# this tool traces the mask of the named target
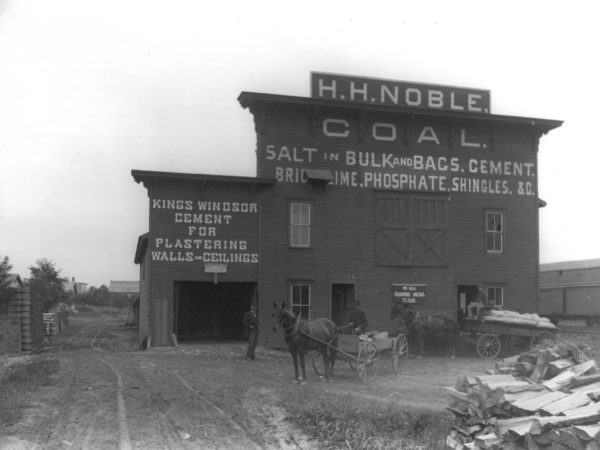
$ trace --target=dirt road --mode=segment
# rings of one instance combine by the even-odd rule
[[[60,360],[60,369],[48,386],[44,386],[26,412],[24,420],[5,429],[0,438],[0,448],[55,449],[101,449],[108,448],[131,449],[185,448],[220,449],[308,449],[317,447],[287,420],[285,411],[278,406],[278,393],[288,389],[304,389],[314,395],[323,390],[339,394],[398,403],[407,407],[443,410],[448,401],[440,387],[451,385],[461,376],[481,373],[494,364],[472,356],[451,360],[441,357],[431,357],[420,360],[410,359],[399,377],[393,374],[390,361],[386,360],[376,380],[370,385],[363,384],[345,362],[338,363],[334,382],[321,383],[309,368],[309,384],[302,386],[291,383],[293,369],[288,353],[258,349],[256,361],[244,361],[244,343],[207,343],[139,351],[137,347],[136,331],[124,328],[124,316],[80,315],[73,317],[67,331],[56,336],[41,357],[54,357]]]

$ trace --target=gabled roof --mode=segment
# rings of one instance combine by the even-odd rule
[[[111,280],[109,287],[109,292],[113,293],[134,294],[139,293],[139,281],[115,281]]]
[[[8,288],[18,288],[23,287],[23,282],[19,274],[8,274],[6,279]]]
[[[589,259],[587,260],[582,260],[568,261],[540,264],[540,272],[544,272],[564,270],[588,269],[595,268],[600,268],[600,259]]]

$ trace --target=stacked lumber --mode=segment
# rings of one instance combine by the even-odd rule
[[[594,360],[588,358],[578,347],[568,344],[561,344],[552,348],[526,352],[496,363],[495,368],[480,376],[468,376],[457,380],[456,386],[444,388],[449,396],[448,410],[453,414],[454,420],[446,442],[447,449],[505,449],[600,450],[600,370]]]
[[[537,314],[521,313],[508,310],[498,310],[492,309],[485,312],[482,318],[483,321],[496,322],[510,323],[533,326],[534,327],[550,329],[556,329],[556,327],[548,318],[542,317]]]

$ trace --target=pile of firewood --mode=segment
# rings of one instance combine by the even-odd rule
[[[480,376],[459,378],[455,387],[445,388],[450,397],[448,410],[454,414],[454,422],[446,441],[447,449],[544,449],[561,450],[568,449],[585,450],[600,449],[600,372],[594,360],[588,359],[577,346],[561,344],[552,348],[528,352],[497,362],[495,368]]]

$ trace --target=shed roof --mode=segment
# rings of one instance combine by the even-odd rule
[[[139,281],[115,281],[111,280],[109,287],[109,292],[113,293],[134,294],[139,293]]]
[[[267,187],[276,184],[276,179],[268,178],[246,177],[218,175],[163,172],[157,171],[131,170],[132,176],[137,183],[143,183],[147,188],[147,183],[157,180],[164,180],[168,179],[180,181],[184,181],[208,183],[235,183],[258,187]]]
[[[540,272],[544,272],[564,270],[587,269],[596,268],[600,268],[600,259],[589,259],[585,260],[579,260],[558,262],[550,263],[540,264]]]

